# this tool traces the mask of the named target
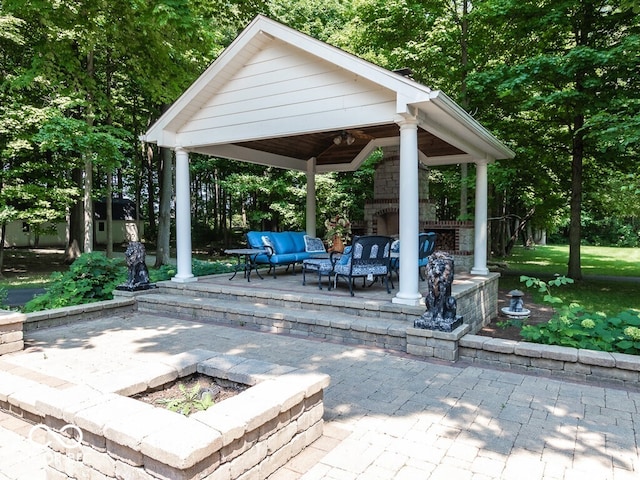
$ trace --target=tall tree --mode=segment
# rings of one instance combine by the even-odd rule
[[[638,72],[640,44],[638,33],[638,16],[615,0],[509,1],[482,10],[485,28],[498,32],[490,45],[497,53],[493,67],[478,75],[476,85],[483,87],[487,100],[491,99],[523,129],[533,124],[546,127],[547,133],[538,128],[542,137],[554,142],[547,145],[549,151],[555,152],[555,162],[561,169],[564,158],[569,164],[569,201],[570,215],[568,276],[577,280],[582,278],[580,257],[581,225],[585,160],[593,160],[598,164],[613,162],[614,158],[599,147],[604,139],[603,132],[595,127],[604,113],[625,104],[626,113],[619,118],[607,116],[611,122],[610,129],[627,122],[628,115],[637,114],[638,91],[633,72]],[[499,44],[510,48],[496,49]],[[540,155],[546,156],[541,148]]]

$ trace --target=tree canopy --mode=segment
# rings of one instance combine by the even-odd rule
[[[640,28],[636,3],[628,0],[424,0],[229,1],[171,0],[82,0],[78,1],[0,0],[0,225],[17,219],[39,228],[70,216],[70,234],[83,246],[90,200],[113,190],[113,195],[132,197],[149,225],[147,241],[154,243],[158,222],[170,222],[170,215],[157,215],[163,192],[162,154],[139,142],[139,135],[185,90],[258,12],[390,69],[410,67],[416,80],[444,91],[516,152],[516,158],[490,165],[491,247],[495,255],[505,255],[517,239],[545,230],[572,245],[568,276],[580,279],[580,244],[585,242],[627,245],[640,245],[640,202],[638,148],[640,137]],[[305,194],[304,175],[219,159],[194,156],[192,163],[194,238],[198,243],[232,242],[234,231],[253,227],[302,228],[305,214],[299,207]],[[371,194],[375,157],[356,173],[324,175],[318,179],[318,226],[321,232],[324,218],[343,212],[356,222],[362,219],[364,202]],[[466,184],[473,184],[474,172],[448,167],[431,170],[430,192],[442,215],[468,219]]]

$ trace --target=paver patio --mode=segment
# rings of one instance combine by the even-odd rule
[[[96,384],[181,351],[200,348],[319,371],[331,375],[331,384],[325,392],[325,436],[271,477],[276,480],[297,479],[474,479],[639,479],[640,393],[613,387],[588,385],[465,365],[421,360],[397,353],[186,321],[169,317],[137,313],[31,332],[27,335],[28,347],[24,352],[1,357],[0,369],[53,383]],[[0,414],[0,480],[44,478],[44,455],[41,448],[27,441],[28,425],[5,414]]]

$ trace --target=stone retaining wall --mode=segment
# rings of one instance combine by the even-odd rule
[[[0,310],[0,356],[9,353],[20,351],[24,348],[23,335],[23,324],[25,320],[25,315],[20,313]]]
[[[633,355],[595,351],[591,350],[513,341],[475,335],[467,335],[459,339],[459,359],[482,365],[490,365],[515,371],[548,375],[586,381],[615,383],[624,386],[640,387],[640,357]]]
[[[68,307],[46,310],[38,312],[28,313],[24,321],[24,332],[40,329],[69,324],[82,320],[89,320],[114,315],[120,315],[133,312],[137,309],[135,297],[117,297],[112,300],[108,300]]]

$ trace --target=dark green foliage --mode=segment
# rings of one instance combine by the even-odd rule
[[[196,277],[210,275],[225,273],[229,273],[233,271],[234,266],[227,262],[218,261],[212,262],[193,259],[192,264],[192,272]],[[176,265],[163,265],[156,269],[152,269],[149,273],[151,282],[157,282],[171,279],[177,272]]]
[[[5,306],[5,301],[6,303],[8,293],[6,288],[2,287],[0,287],[0,310],[5,310],[9,308]]]
[[[554,315],[547,323],[536,325],[526,325],[521,329],[521,334],[524,339],[531,342],[610,352],[617,352],[631,354],[640,354],[640,310],[629,309],[613,316],[608,316],[601,312],[586,312],[582,306],[574,303],[565,306],[560,298],[551,295],[550,286],[558,286],[573,283],[571,279],[563,277],[547,282],[532,277],[522,276],[521,281],[525,282],[527,287],[534,287],[544,294],[544,301],[555,305],[561,304]]]
[[[125,281],[127,273],[127,269],[122,259],[109,259],[101,252],[85,253],[76,259],[67,272],[54,272],[51,276],[51,283],[44,294],[37,297],[27,303],[24,308],[24,312],[31,312],[54,308],[58,308],[112,299],[115,287]]]
[[[24,312],[30,312],[58,308],[113,299],[113,292],[118,285],[125,283],[127,275],[127,267],[122,259],[109,259],[101,252],[96,252],[82,255],[70,266],[68,271],[63,273],[55,272],[51,275],[51,283],[44,294],[36,297],[25,305]],[[200,276],[232,272],[234,267],[230,264],[225,262],[214,262],[202,261],[194,259],[192,268],[194,276]],[[149,270],[149,276],[152,283],[171,279],[177,273],[175,265],[164,265],[159,268]]]
[[[623,311],[617,315],[608,317],[601,313],[585,312],[577,303],[567,306],[563,306],[547,323],[539,325],[527,325],[522,328],[521,334],[524,339],[531,342],[610,352],[616,352],[640,355],[640,312],[636,310]]]

